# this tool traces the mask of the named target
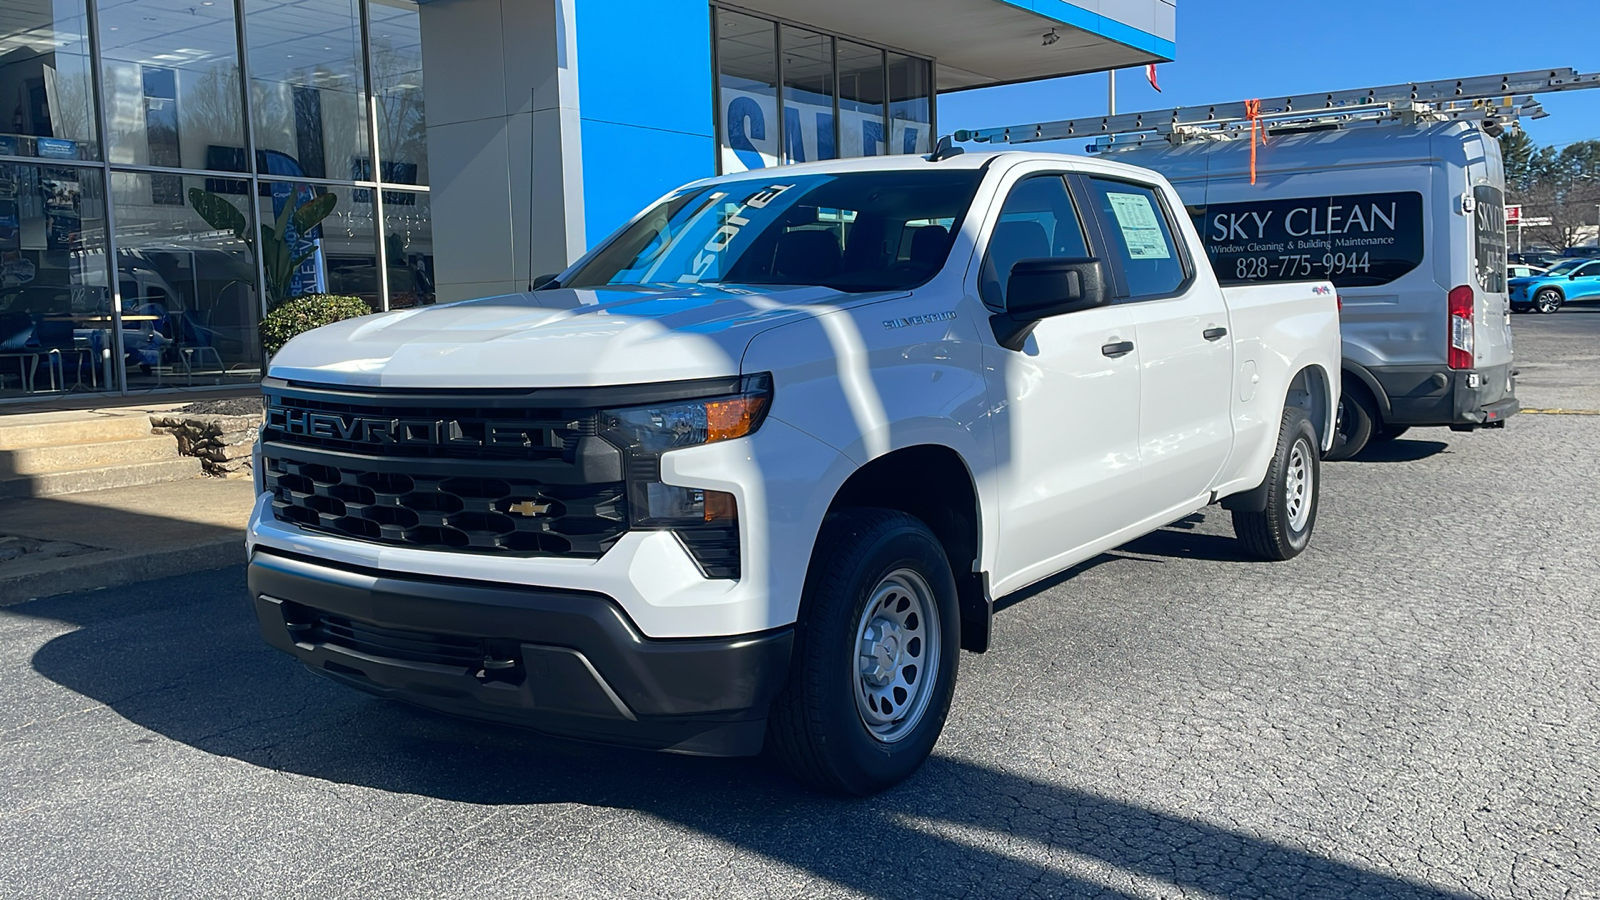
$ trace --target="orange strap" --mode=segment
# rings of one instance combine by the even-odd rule
[[[1264,126],[1261,122],[1260,99],[1245,101],[1245,111],[1251,126],[1250,151],[1250,184],[1255,185],[1257,178],[1257,147],[1258,133],[1260,142],[1264,146],[1266,138]]]

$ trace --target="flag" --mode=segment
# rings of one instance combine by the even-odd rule
[[[1157,82],[1156,65],[1152,63],[1147,66],[1147,78],[1151,86],[1159,93],[1162,89]]]

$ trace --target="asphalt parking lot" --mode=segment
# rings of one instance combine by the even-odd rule
[[[0,608],[0,897],[546,897],[1600,897],[1600,509],[1600,416],[1573,413],[1600,409],[1600,309],[1515,318],[1523,405],[1571,412],[1517,416],[1500,432],[1417,431],[1356,461],[1326,465],[1324,502],[1311,551],[1289,564],[1248,563],[1235,554],[1227,515],[1214,508],[1003,603],[993,652],[964,656],[955,710],[934,758],[910,783],[867,801],[812,796],[756,760],[698,760],[584,746],[437,717],[369,698],[311,676],[257,638],[238,569]]]

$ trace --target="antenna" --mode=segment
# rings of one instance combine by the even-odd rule
[[[926,158],[931,162],[938,162],[964,153],[965,149],[954,145],[954,138],[950,134],[938,138],[934,152]]]
[[[1339,127],[1357,123],[1469,120],[1482,122],[1487,130],[1502,129],[1524,117],[1536,119],[1549,115],[1532,95],[1600,87],[1600,73],[1581,74],[1570,67],[1387,86],[1076,119],[985,129],[955,131],[955,141],[1018,144],[1077,138],[1101,138],[1100,148],[1159,139],[1177,143],[1196,138],[1237,139],[1249,135],[1252,120],[1260,126]],[[1258,102],[1254,116],[1248,107]]]

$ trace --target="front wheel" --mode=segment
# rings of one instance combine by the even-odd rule
[[[959,610],[953,574],[940,542],[923,522],[902,512],[881,509],[848,509],[826,520],[808,572],[790,677],[768,715],[768,743],[777,758],[797,777],[827,791],[862,796],[886,789],[911,775],[927,758],[941,733],[953,694],[959,654]]]
[[[1320,470],[1317,435],[1306,412],[1299,407],[1289,407],[1284,410],[1276,451],[1267,475],[1267,492],[1265,508],[1258,512],[1235,510],[1232,515],[1237,538],[1250,554],[1262,559],[1276,561],[1288,560],[1300,554],[1307,547],[1315,524],[1320,490]]]
[[[1559,291],[1547,288],[1538,292],[1533,300],[1533,309],[1542,314],[1552,314],[1558,311],[1564,301]]]

